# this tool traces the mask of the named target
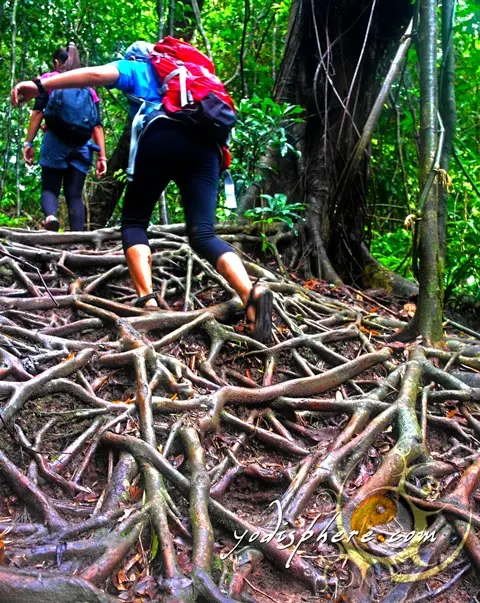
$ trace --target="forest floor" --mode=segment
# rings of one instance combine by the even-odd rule
[[[288,603],[308,601],[480,601],[480,525],[480,340],[447,324],[444,344],[436,349],[419,340],[408,345],[393,339],[416,310],[411,302],[301,278],[273,262],[263,265],[245,256],[247,271],[274,292],[274,334],[269,347],[250,339],[239,300],[222,278],[190,250],[179,226],[152,228],[153,272],[162,307],[157,312],[136,308],[117,230],[58,234],[1,228],[0,232],[0,603],[49,602],[247,601]],[[223,235],[228,242],[248,243],[252,238],[233,229]]]

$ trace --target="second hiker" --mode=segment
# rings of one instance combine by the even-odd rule
[[[59,222],[57,217],[58,199],[62,185],[68,209],[70,229],[74,231],[84,231],[85,211],[82,195],[85,179],[92,164],[94,151],[100,151],[96,164],[96,176],[100,178],[105,175],[107,167],[103,129],[101,125],[98,94],[91,88],[56,92],[53,96],[44,87],[45,80],[51,77],[80,67],[79,53],[74,43],[69,43],[67,48],[59,47],[53,55],[53,71],[44,74],[33,80],[38,93],[35,99],[25,142],[23,156],[26,163],[31,166],[34,161],[34,139],[44,119],[47,124],[41,147],[39,161],[42,168],[41,206],[45,217],[44,228],[51,231],[59,231]],[[94,144],[90,140],[93,135]]]

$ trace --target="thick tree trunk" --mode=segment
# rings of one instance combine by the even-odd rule
[[[126,170],[128,162],[129,149],[131,129],[131,121],[127,120],[117,146],[108,162],[108,168],[106,176],[98,183],[93,194],[88,202],[90,219],[89,220],[89,229],[92,230],[106,226],[114,211],[123,193],[126,183],[125,178],[119,179],[115,178],[114,174],[119,170]]]
[[[319,276],[332,280],[331,274],[363,284],[363,257],[359,250],[365,238],[367,177],[368,173],[367,151],[362,152],[349,174],[348,185],[343,185],[345,175],[382,83],[383,76],[388,70],[394,50],[399,44],[411,17],[412,5],[406,0],[393,3],[388,0],[342,0],[336,1],[316,0],[310,4],[298,0],[293,5],[283,61],[275,90],[275,100],[299,104],[306,108],[306,122],[292,130],[292,140],[303,157],[271,157],[275,175],[265,186],[267,193],[286,192],[292,201],[301,201],[307,204],[307,236],[303,239],[308,242],[312,269]]]
[[[420,90],[420,188],[422,192],[420,199],[424,199],[419,224],[419,296],[415,316],[402,334],[402,339],[411,339],[420,334],[429,344],[439,343],[443,338],[442,316],[443,282],[443,262],[440,255],[438,216],[439,202],[438,174],[433,172],[437,170],[438,138],[438,116],[436,52],[437,34],[437,0],[420,0],[420,17],[418,43]]]

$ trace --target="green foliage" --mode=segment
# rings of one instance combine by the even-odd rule
[[[113,173],[113,178],[119,182],[122,183],[126,184],[128,178],[126,173],[123,169],[119,169]]]
[[[244,212],[244,216],[252,220],[254,224],[259,224],[264,226],[268,226],[277,223],[285,223],[290,230],[295,230],[295,224],[303,218],[296,212],[305,210],[305,205],[301,203],[289,203],[286,194],[277,193],[274,195],[262,194],[261,198],[266,199],[267,205],[250,209]]]
[[[375,232],[372,241],[371,250],[373,254],[383,265],[392,270],[399,273],[408,278],[413,279],[413,275],[411,271],[411,254],[412,238],[411,233],[403,228],[399,228],[396,230],[383,233]]]
[[[152,539],[151,551],[150,556],[150,561],[153,561],[156,557],[158,552],[159,544],[157,533],[153,532]]]
[[[261,198],[266,200],[267,204],[244,211],[244,216],[252,221],[255,225],[260,225],[262,241],[262,248],[264,251],[270,248],[270,244],[266,235],[267,227],[277,224],[284,224],[295,233],[295,224],[304,219],[297,212],[305,210],[305,205],[301,203],[289,203],[286,194],[277,193],[273,196],[266,194],[261,195]]]
[[[233,157],[231,171],[235,181],[238,194],[242,195],[253,182],[261,180],[265,172],[273,168],[261,161],[269,148],[278,151],[282,157],[289,153],[298,153],[290,142],[287,129],[303,120],[300,116],[304,111],[301,107],[284,103],[280,104],[276,103],[271,99],[255,97],[251,99],[243,99],[240,103],[238,109],[239,120],[236,127],[231,146]]]
[[[449,170],[451,184],[448,201],[447,256],[445,275],[445,296],[465,294],[480,296],[480,258],[477,251],[480,210],[480,126],[479,117],[480,89],[480,38],[479,34],[480,10],[474,1],[458,0],[454,39],[456,70],[455,90],[457,110],[457,128],[454,143],[459,161],[452,158]],[[372,216],[372,235],[371,248],[376,258],[389,267],[411,277],[411,256],[412,248],[411,233],[403,228],[405,218],[416,211],[419,193],[418,176],[418,142],[419,138],[417,58],[412,50],[402,80],[396,84],[391,94],[388,107],[382,116],[376,135],[372,141],[371,163],[372,167],[372,185],[370,189],[370,212]],[[441,68],[441,52],[437,66]]]
[[[473,203],[464,203],[459,207],[455,203],[449,214],[449,229],[450,235],[448,253],[449,260],[447,264],[445,294],[448,299],[453,295],[460,295],[464,294],[478,298],[480,294],[480,256],[477,251],[480,238],[480,199],[472,196]]]
[[[9,216],[9,215],[4,213],[0,213],[0,226],[13,227],[21,227],[26,226],[31,219],[31,216],[22,216],[18,218]]]
[[[252,0],[247,4],[242,0],[205,0],[202,11],[202,21],[212,48],[212,52],[218,74],[228,85],[229,90],[237,101],[242,98],[265,97],[271,95],[276,76],[282,57],[284,38],[286,33],[291,2],[286,0],[261,2]],[[245,41],[243,49],[243,73],[241,67],[240,58],[245,22]],[[203,42],[201,36],[197,35],[194,42],[202,48]]]

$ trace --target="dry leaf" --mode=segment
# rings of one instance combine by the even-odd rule
[[[407,316],[412,317],[415,315],[416,309],[416,305],[413,303],[406,303],[403,307],[403,309],[405,312]]]
[[[128,578],[124,569],[123,568],[119,570],[116,577],[119,585],[123,585],[123,583],[128,582],[129,582],[129,578]]]
[[[362,326],[360,326],[360,330],[363,332],[372,336],[380,336],[380,333],[377,331],[366,328]]]
[[[126,563],[124,568],[126,572],[132,568],[134,564],[138,562],[142,557],[143,556],[139,553],[137,553]]]
[[[138,486],[131,485],[129,491],[130,498],[132,502],[136,502],[140,500],[141,499],[143,494],[143,490],[142,489],[137,487]]]
[[[305,288],[311,290],[315,289],[319,284],[317,280],[313,279],[312,279],[305,281],[303,285],[304,287]]]

